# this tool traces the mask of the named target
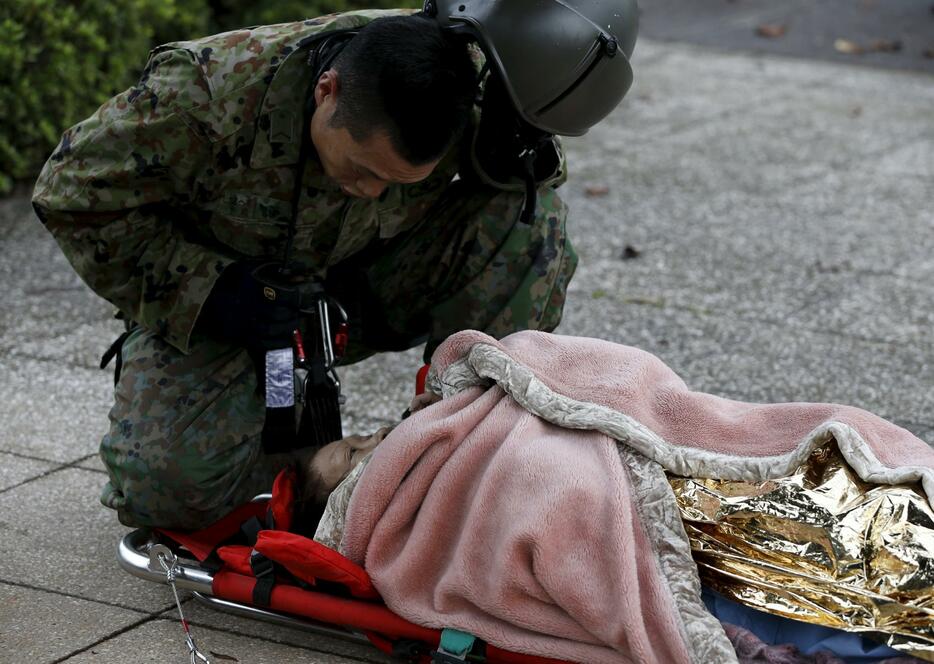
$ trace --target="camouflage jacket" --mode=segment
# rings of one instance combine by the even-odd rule
[[[321,32],[359,27],[378,16],[403,12],[370,10],[230,32],[193,41],[168,44],[154,49],[138,84],[104,104],[94,115],[66,132],[38,178],[33,200],[37,213],[88,285],[140,324],[161,334],[169,343],[186,352],[199,311],[223,268],[243,257],[281,257],[289,228],[302,132],[304,98],[311,79],[308,42]],[[319,273],[378,238],[389,238],[412,226],[442,194],[458,171],[456,146],[428,179],[415,184],[390,186],[379,200],[348,198],[312,158],[306,165],[297,209],[293,256],[310,273]]]

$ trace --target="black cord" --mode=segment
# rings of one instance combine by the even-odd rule
[[[354,30],[345,30],[323,36],[320,43],[314,47],[309,55],[308,62],[311,72],[310,78],[306,88],[301,129],[301,141],[291,204],[291,212],[286,243],[283,254],[282,274],[287,276],[290,272],[290,265],[294,242],[297,231],[297,218],[303,183],[305,169],[312,146],[310,132],[311,119],[316,107],[314,91],[320,76],[329,69],[346,44],[358,33]]]

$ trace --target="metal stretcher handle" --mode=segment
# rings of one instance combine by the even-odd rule
[[[293,616],[213,597],[213,574],[198,567],[177,561],[178,574],[174,577],[177,588],[194,591],[195,599],[211,608],[247,618],[257,619],[318,634],[362,644],[370,643],[360,631]],[[132,575],[144,580],[161,584],[167,583],[164,569],[157,562],[154,569],[151,564],[158,559],[158,555],[165,546],[153,542],[150,533],[144,530],[134,530],[123,537],[117,545],[117,560],[122,569]],[[268,499],[268,493],[256,497],[254,501]]]
[[[157,563],[154,569],[151,563],[158,558],[153,558],[153,550],[157,556],[160,547],[165,545],[154,544],[150,538],[150,533],[144,530],[133,530],[120,540],[117,547],[117,556],[118,562],[122,569],[132,575],[145,580],[158,583],[166,583],[165,573]],[[180,573],[175,580],[179,588],[193,591],[207,595],[213,595],[213,578],[210,573],[197,567],[188,566],[179,563]]]

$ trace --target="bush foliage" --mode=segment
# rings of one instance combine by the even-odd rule
[[[2,0],[0,8],[0,196],[10,191],[15,180],[33,178],[65,129],[91,114],[103,101],[131,85],[145,62],[148,51],[158,43],[194,37],[243,26],[291,21],[332,12],[365,7],[419,6],[412,0],[267,0],[259,4],[252,0]]]

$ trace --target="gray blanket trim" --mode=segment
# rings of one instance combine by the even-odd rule
[[[621,463],[629,477],[640,521],[656,554],[655,559],[662,577],[666,579],[675,606],[680,616],[679,626],[684,643],[688,645],[693,661],[699,664],[712,662],[731,664],[738,662],[736,654],[720,623],[706,608],[701,599],[701,583],[692,557],[690,544],[670,485],[662,467],[624,444],[618,444]]]
[[[877,458],[869,445],[856,430],[844,423],[833,421],[824,422],[808,434],[788,454],[763,457],[744,457],[712,452],[688,446],[671,444],[651,430],[627,415],[597,404],[578,401],[552,391],[534,376],[532,371],[495,347],[487,344],[475,344],[466,358],[447,367],[440,381],[443,397],[471,386],[488,385],[494,380],[522,406],[546,420],[563,427],[598,430],[632,447],[674,474],[691,477],[755,481],[785,477],[802,464],[816,447],[835,439],[844,457],[862,480],[880,484],[902,484],[920,481],[929,501],[934,507],[934,469],[918,466],[887,467]]]
[[[917,466],[890,468],[881,463],[868,444],[855,429],[841,422],[828,421],[815,428],[786,455],[752,458],[723,454],[670,443],[634,419],[618,411],[594,403],[578,401],[553,391],[536,378],[531,370],[493,345],[474,344],[466,357],[446,367],[441,376],[430,375],[430,389],[447,398],[469,387],[498,385],[529,412],[561,427],[600,431],[657,464],[656,473],[643,473],[640,465],[625,464],[635,480],[635,473],[647,479],[634,484],[638,507],[647,516],[643,522],[650,528],[665,527],[667,532],[658,532],[659,562],[669,581],[695,661],[735,661],[733,650],[721,628],[709,625],[712,618],[699,599],[699,583],[688,540],[682,526],[674,496],[661,469],[687,477],[758,481],[786,476],[803,463],[815,448],[834,438],[845,459],[864,481],[882,484],[898,484],[920,481],[930,502],[934,505],[934,470]]]

